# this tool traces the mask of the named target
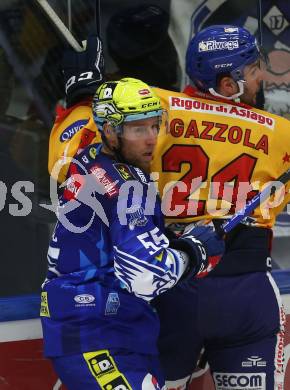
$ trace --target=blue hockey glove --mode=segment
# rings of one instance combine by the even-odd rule
[[[103,82],[104,76],[104,59],[103,55],[102,42],[96,34],[91,34],[87,40],[86,49],[80,53],[70,48],[65,51],[62,61],[62,69],[64,77],[66,98],[68,107],[76,103],[85,96],[94,94],[98,86]]]
[[[196,226],[193,224],[187,227],[184,234],[177,239],[170,240],[170,247],[185,252],[189,257],[189,268],[184,276],[187,279],[192,277],[201,278],[207,276],[210,271],[218,264],[224,252],[225,246],[223,239],[218,236],[210,226]]]

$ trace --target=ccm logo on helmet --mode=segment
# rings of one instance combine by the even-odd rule
[[[217,69],[221,68],[225,68],[230,67],[234,64],[230,63],[225,63],[221,64],[217,64],[213,67]]]
[[[158,102],[148,102],[150,103],[143,104],[142,107],[143,108],[154,106],[158,106],[159,105]]]

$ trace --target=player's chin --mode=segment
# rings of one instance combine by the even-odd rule
[[[151,160],[149,161],[143,160],[138,163],[138,167],[143,171],[148,174],[150,173],[150,164]]]

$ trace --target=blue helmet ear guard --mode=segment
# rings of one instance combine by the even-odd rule
[[[186,70],[187,74],[193,83],[202,91],[216,90],[217,86],[218,76],[224,74],[230,74],[234,80],[238,82],[244,78],[244,67],[254,62],[261,57],[261,51],[254,36],[247,30],[241,27],[226,25],[215,25],[204,29],[196,34],[192,39],[189,44],[186,55]]]

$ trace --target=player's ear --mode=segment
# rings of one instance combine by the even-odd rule
[[[226,96],[231,96],[238,92],[238,86],[231,76],[223,76],[219,81],[218,87],[218,91],[221,95]]]
[[[118,146],[118,138],[116,134],[116,132],[113,126],[111,126],[107,121],[103,126],[103,132],[105,137],[106,137],[108,144],[112,147],[114,147]]]

